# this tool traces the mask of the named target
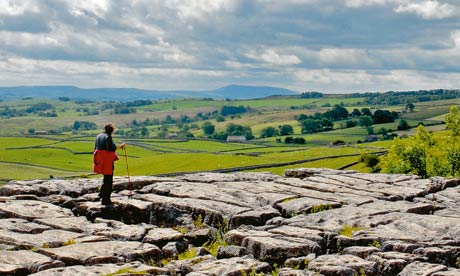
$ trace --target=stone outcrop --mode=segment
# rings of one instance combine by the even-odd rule
[[[149,275],[316,275],[460,275],[460,180],[441,178],[420,179],[416,176],[359,173],[326,169],[297,169],[286,171],[283,177],[268,173],[201,173],[170,177],[131,177],[135,189],[132,197],[126,189],[128,184],[127,178],[116,178],[114,184],[113,205],[102,206],[96,196],[101,179],[13,181],[0,188],[0,275],[129,275],[143,273]]]

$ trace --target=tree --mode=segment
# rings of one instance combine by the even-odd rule
[[[278,131],[273,127],[269,126],[262,129],[261,132],[260,137],[263,138],[272,137],[277,135],[278,133]]]
[[[279,126],[279,135],[283,136],[285,135],[289,135],[293,134],[294,130],[293,132],[293,127],[290,125],[288,124],[284,124],[286,125]]]
[[[303,92],[302,94],[301,92],[300,98],[322,98],[324,95],[322,93],[318,92]]]
[[[203,133],[206,135],[212,135],[215,131],[215,127],[211,122],[207,121],[208,122],[204,122],[202,126]]]
[[[349,111],[348,113],[347,109],[340,105],[335,105],[332,110],[327,111],[324,113],[323,114],[323,118],[326,118],[332,121],[335,121],[343,119],[347,119],[348,117]]]
[[[391,147],[386,157],[384,158],[382,167],[384,172],[392,173],[415,174],[424,178],[430,176],[427,165],[427,161],[430,155],[429,150],[433,144],[432,135],[420,124],[415,135],[406,139],[396,139],[394,143]]]
[[[333,122],[330,120],[326,118],[324,118],[321,120],[321,124],[322,130],[329,130],[333,129]]]
[[[460,133],[460,112],[457,106],[452,106],[451,105],[449,114],[446,117],[446,124],[447,128],[452,130],[452,133],[454,137],[458,137]]]
[[[322,126],[319,121],[320,120],[308,119],[301,122],[302,129],[302,133],[312,133],[317,132],[321,130]]]
[[[452,135],[444,135],[434,136],[421,125],[417,126],[417,131],[414,136],[404,139],[396,138],[390,148],[388,153],[382,160],[382,168],[383,172],[393,173],[416,174],[422,177],[441,176],[451,176],[458,177],[460,174],[460,148],[456,142],[460,133],[460,116],[458,108],[454,107],[446,118],[447,125],[452,131]]]
[[[227,138],[227,133],[223,131],[219,131],[221,132],[215,132],[212,134],[212,138],[216,140],[226,140]]]
[[[143,126],[140,131],[140,135],[144,137],[148,136],[149,134],[149,129],[148,131],[147,127]]]
[[[361,111],[362,115],[372,117],[372,113],[369,108],[362,108]]]
[[[352,111],[351,116],[354,117],[358,117],[362,115],[360,111],[356,108]]]
[[[406,108],[406,111],[408,108],[410,112],[413,112],[415,108],[414,104],[412,103],[408,103],[405,108]]]
[[[284,143],[287,144],[292,144],[294,140],[295,139],[291,136],[287,136],[286,138],[285,136]]]
[[[354,126],[356,126],[356,122],[351,120],[347,120],[349,121],[346,121],[346,128],[356,127]]]
[[[406,130],[410,128],[410,127],[406,120],[402,119],[401,118],[397,127],[398,130]]]
[[[449,114],[446,117],[446,124],[447,128],[452,130],[451,147],[448,151],[448,159],[451,165],[450,167],[452,176],[460,173],[460,148],[457,147],[457,141],[460,134],[460,112],[457,106],[451,106]]]
[[[374,124],[378,124],[385,123],[394,122],[395,118],[395,114],[391,112],[388,110],[376,110],[373,115],[372,118],[373,118],[373,122]]]
[[[244,126],[232,123],[228,123],[226,127],[226,134],[229,135],[241,136],[245,136],[247,140],[251,140],[255,138],[252,133],[252,131],[250,127],[246,126]]]
[[[305,144],[306,142],[306,140],[302,137],[295,137],[293,141],[295,145],[296,144]]]
[[[379,162],[379,159],[377,155],[375,154],[366,153],[361,156],[360,161],[364,163],[367,167],[371,168],[373,172],[377,170],[377,166]]]
[[[372,117],[367,116],[363,116],[359,118],[359,125],[366,128],[372,126],[373,122],[371,118]]]
[[[225,116],[230,115],[232,115],[244,113],[248,111],[248,108],[245,107],[241,105],[239,106],[223,106],[221,110],[221,115]]]
[[[216,118],[216,122],[224,122],[225,121],[225,117],[221,116],[223,115],[220,115],[216,116],[215,120]]]

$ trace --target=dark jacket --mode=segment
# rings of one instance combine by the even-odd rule
[[[113,174],[114,165],[113,162],[119,160],[119,156],[115,153],[116,149],[116,146],[113,141],[111,136],[104,133],[102,133],[97,136],[95,143],[93,158],[93,171],[98,174],[111,175]]]

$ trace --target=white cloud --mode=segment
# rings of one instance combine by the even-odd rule
[[[451,33],[451,39],[454,47],[456,48],[460,48],[460,30],[456,30]]]
[[[359,8],[365,6],[379,5],[383,5],[389,2],[389,0],[346,0],[345,2],[346,6],[354,8]]]
[[[232,0],[165,0],[165,6],[170,9],[176,10],[179,17],[185,20],[192,18],[195,19],[204,19],[203,16],[207,15],[212,14],[219,11],[230,12],[234,10],[236,6],[238,1]]]
[[[359,65],[362,67],[367,66],[371,66],[375,65],[376,61],[371,59],[368,54],[366,49],[360,49],[344,48],[346,49],[338,48],[325,48],[315,53],[321,64],[327,67],[334,65],[335,66],[344,66],[342,67]]]
[[[0,31],[0,45],[4,45],[12,47],[35,47],[33,48],[42,47],[58,47],[62,45],[56,38],[48,34],[39,34],[23,32],[16,32]]]
[[[460,73],[446,73],[426,71],[408,70],[341,70],[319,69],[317,70],[299,70],[294,75],[297,82],[297,86],[303,86],[310,89],[324,90],[337,93],[358,92],[362,92],[367,91],[371,92],[378,91],[382,92],[392,90],[400,91],[407,90],[432,89],[440,88],[455,89],[460,86]]]
[[[458,82],[458,65],[460,61],[460,31],[458,27],[460,12],[459,0],[220,0],[31,0],[0,0],[0,85],[5,85],[9,79],[26,86],[31,81],[65,84],[96,86],[120,84],[154,89],[171,88],[213,87],[218,84],[238,83],[277,84],[299,90],[305,90],[303,80],[324,92],[335,91],[335,85],[342,90],[377,88],[399,90],[398,85],[428,85],[430,75],[421,72],[447,72],[431,74],[433,84],[445,87]],[[442,18],[444,20],[427,20],[420,25],[418,17],[428,19]],[[10,57],[8,63],[2,56]]]
[[[254,60],[265,63],[275,65],[294,65],[302,63],[302,61],[295,55],[286,55],[278,54],[275,50],[271,49],[267,49],[261,53],[254,53],[254,52],[246,54],[247,57]]]
[[[41,84],[41,81],[55,85],[64,85],[68,84],[83,87],[113,87],[117,86],[124,87],[139,87],[152,89],[152,84],[159,89],[165,89],[165,83],[157,83],[166,80],[170,82],[175,79],[182,78],[189,81],[194,79],[206,77],[218,78],[226,76],[227,72],[216,70],[207,70],[191,69],[179,67],[164,68],[158,67],[134,67],[122,64],[109,62],[90,62],[58,60],[38,60],[19,57],[8,57],[0,56],[0,68],[5,68],[0,71],[6,83],[13,85],[20,85],[24,79],[34,80],[28,85]],[[46,75],[46,79],[42,78]],[[178,85],[174,83],[171,85]]]
[[[14,16],[21,15],[27,12],[29,12],[38,13],[40,10],[39,6],[37,2],[33,0],[0,0],[0,15],[5,15]]]
[[[87,12],[91,13],[99,17],[103,18],[108,10],[110,6],[110,1],[108,0],[71,0],[67,2],[69,6],[69,11],[71,14],[79,16],[79,15],[83,15]]]
[[[427,19],[442,19],[450,17],[455,15],[456,7],[449,4],[445,3],[440,4],[437,0],[423,0],[425,1],[413,3],[412,2],[401,4],[396,8],[395,7],[395,12],[400,13],[413,13],[422,18]]]

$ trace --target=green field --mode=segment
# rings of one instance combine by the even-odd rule
[[[153,175],[183,172],[209,171],[232,168],[261,165],[265,166],[274,165],[269,171],[282,174],[280,163],[295,162],[331,156],[336,156],[354,154],[359,155],[367,149],[349,147],[337,148],[321,147],[313,148],[282,146],[274,147],[243,143],[232,143],[196,140],[172,142],[166,140],[137,139],[126,141],[129,166],[131,175]],[[52,177],[65,177],[87,175],[92,175],[92,154],[93,142],[85,138],[77,137],[73,140],[65,139],[59,141],[42,138],[34,138],[2,137],[0,141],[0,171],[3,180],[45,178]],[[119,151],[120,159],[116,164],[115,175],[126,175],[124,152]],[[153,148],[168,147],[171,152],[158,152],[138,145],[149,145]],[[114,142],[119,143],[124,139],[116,137]],[[344,162],[349,162],[350,158],[346,157],[340,165]]]
[[[92,154],[95,136],[106,122],[113,122],[122,131],[131,131],[135,121],[140,122],[146,120],[161,121],[168,117],[175,119],[176,123],[157,123],[146,126],[149,133],[146,137],[128,137],[115,133],[114,138],[116,143],[126,143],[130,171],[131,175],[158,175],[185,172],[211,171],[227,169],[238,171],[269,171],[281,175],[287,168],[310,167],[347,168],[365,172],[370,170],[361,163],[355,164],[362,153],[382,151],[390,146],[391,141],[379,141],[371,143],[363,143],[369,131],[363,127],[344,128],[347,120],[334,122],[334,130],[309,134],[301,134],[301,126],[296,119],[301,114],[311,115],[328,111],[335,105],[344,105],[349,112],[356,108],[370,107],[362,104],[366,98],[345,98],[340,95],[328,95],[322,98],[306,99],[291,97],[277,97],[249,100],[220,100],[186,99],[156,101],[150,105],[135,107],[135,113],[121,114],[113,114],[113,110],[104,108],[105,102],[88,102],[82,103],[44,99],[30,99],[0,102],[0,111],[10,109],[25,111],[30,107],[40,103],[51,103],[58,117],[48,117],[34,113],[24,113],[20,116],[0,116],[0,183],[14,179],[28,179],[56,177],[74,177],[92,175]],[[445,117],[451,105],[460,103],[460,99],[416,103],[414,112],[405,112],[401,115],[413,128],[421,121],[433,132],[445,130],[445,125],[439,124]],[[209,140],[200,128],[205,121],[211,122],[217,131],[225,131],[227,124],[232,123],[250,127],[256,139],[245,143],[231,143]],[[269,127],[277,128],[285,124],[293,126],[294,133],[290,136],[296,138],[300,137],[305,138],[306,144],[284,144],[285,136],[259,138],[263,129]],[[249,107],[248,112],[225,117],[223,122],[217,122],[215,116],[208,119],[196,119],[198,114],[207,115],[218,112],[224,105]],[[169,133],[179,133],[183,125],[192,125],[196,125],[188,131],[196,137],[191,139],[159,139],[157,136],[163,128]],[[91,122],[97,124],[97,129],[70,131],[75,121]],[[381,133],[382,129],[396,131],[399,123],[398,119],[392,123],[373,125],[374,132]],[[121,160],[116,163],[115,175],[126,175],[124,152],[119,152]],[[374,109],[404,110],[405,105],[371,107]],[[31,129],[59,133],[54,135],[30,135]],[[331,143],[338,140],[345,142],[346,146],[332,148]],[[410,135],[414,132],[414,128],[396,133]],[[98,110],[98,115],[86,115],[88,110]]]

